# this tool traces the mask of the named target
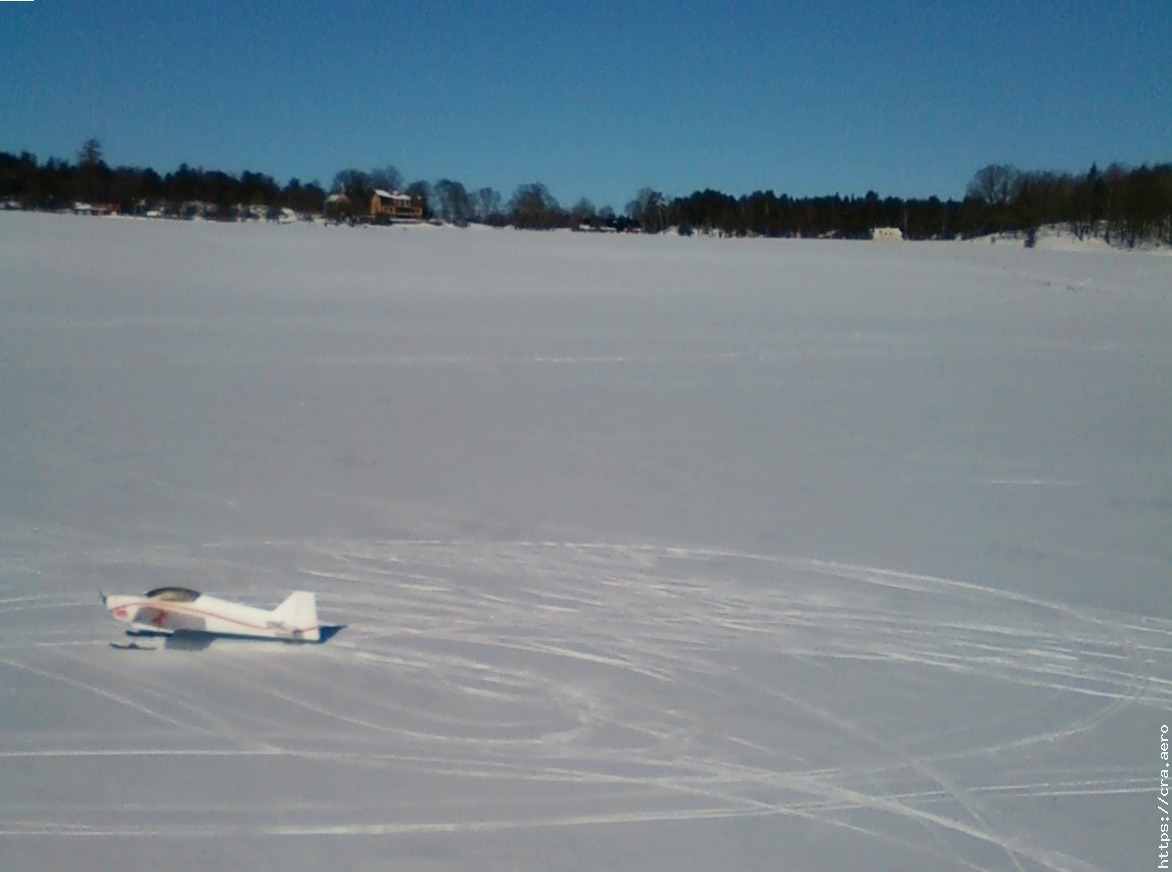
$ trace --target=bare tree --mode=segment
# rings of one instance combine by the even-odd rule
[[[560,225],[564,216],[557,201],[542,182],[535,182],[519,185],[509,203],[509,218],[516,227],[530,229],[550,229]]]
[[[435,213],[433,193],[431,183],[421,180],[413,182],[407,186],[405,193],[411,196],[412,200],[418,202],[422,207],[422,216],[424,220],[430,220]]]
[[[446,179],[442,179],[436,183],[434,190],[441,218],[446,222],[462,226],[467,223],[472,213],[472,203],[462,183]]]
[[[374,187],[368,174],[360,170],[354,169],[346,169],[338,172],[335,176],[333,182],[333,193],[343,193],[351,197],[358,195],[367,195]]]
[[[474,211],[478,220],[487,223],[503,223],[502,214],[502,198],[498,191],[490,187],[482,187],[475,193]]]
[[[335,201],[334,210],[342,217],[352,218],[362,215],[368,215],[374,187],[368,174],[358,169],[345,169],[336,174],[333,183],[333,193],[343,195],[345,199]]]
[[[629,217],[640,224],[644,231],[652,233],[660,232],[666,227],[667,203],[663,194],[648,187],[643,187],[636,195],[635,199],[627,205],[626,210]]]
[[[591,224],[596,222],[598,214],[597,210],[593,203],[587,198],[582,198],[571,208],[570,213],[573,224],[579,226],[585,224]]]
[[[368,175],[369,181],[373,188],[394,192],[400,190],[403,184],[403,177],[399,170],[391,164],[379,169],[372,170]]]
[[[1007,204],[1016,194],[1021,181],[1021,174],[1014,166],[1007,164],[989,164],[978,171],[966,189],[966,197],[978,199],[992,206],[1002,206]]]

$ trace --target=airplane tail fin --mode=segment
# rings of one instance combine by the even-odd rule
[[[298,591],[293,593],[271,613],[270,626],[277,626],[288,630],[293,638],[308,641],[320,641],[320,634],[316,606],[316,596],[314,592]]]

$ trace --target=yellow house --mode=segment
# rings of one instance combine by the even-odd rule
[[[373,220],[406,221],[421,221],[423,216],[422,204],[418,199],[399,192],[390,192],[379,189],[374,191],[371,202],[371,216]]]

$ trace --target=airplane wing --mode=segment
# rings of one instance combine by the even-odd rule
[[[135,621],[131,623],[126,631],[127,635],[142,636],[169,636],[174,634],[175,630],[165,627],[161,627],[151,623],[143,623]]]
[[[143,606],[138,609],[131,623],[149,625],[155,629],[168,629],[169,623],[170,613],[165,609],[152,606]]]

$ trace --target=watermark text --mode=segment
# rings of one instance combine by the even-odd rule
[[[1159,845],[1157,855],[1157,870],[1169,870],[1170,838],[1170,812],[1169,805],[1170,783],[1170,755],[1169,728],[1166,723],[1160,726],[1159,751],[1159,785],[1157,793]]]

